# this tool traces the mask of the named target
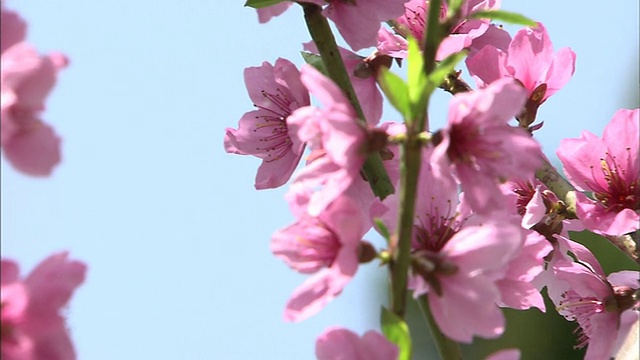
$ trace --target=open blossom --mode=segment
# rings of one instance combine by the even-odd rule
[[[577,212],[579,218],[587,229],[601,234],[614,235],[622,235],[639,229],[640,216],[640,190],[639,125],[639,109],[633,110],[620,110],[616,112],[611,121],[605,128],[602,139],[587,131],[583,131],[580,138],[562,140],[557,152],[568,178],[579,191],[592,191],[595,201],[579,193],[577,199]]]
[[[523,129],[511,127],[507,124],[508,120],[518,113],[525,101],[525,90],[511,79],[502,79],[481,90],[455,95],[449,105],[448,126],[440,133],[441,139],[433,153],[433,161],[441,170],[436,169],[438,174],[447,176],[449,167],[454,169],[470,207],[479,214],[486,214],[502,207],[503,198],[497,183],[499,179],[530,179],[539,164],[540,145]]]
[[[2,359],[11,360],[49,359],[70,360],[76,357],[73,345],[60,310],[68,303],[75,289],[85,280],[86,265],[78,261],[69,260],[66,253],[58,253],[50,256],[44,260],[24,279],[20,279],[18,264],[10,260],[1,260],[1,347]]]
[[[278,58],[274,66],[265,61],[260,67],[250,67],[245,69],[244,74],[245,82],[250,97],[257,109],[244,114],[240,120],[238,129],[227,128],[224,140],[224,145],[227,152],[245,155],[253,155],[263,160],[257,172],[255,183],[256,189],[265,189],[279,187],[288,181],[299,162],[304,150],[304,143],[300,141],[296,134],[289,131],[288,119],[292,112],[299,108],[310,104],[309,95],[307,91],[300,80],[300,74],[294,64],[287,60]]]
[[[472,54],[489,44],[501,49],[506,49],[511,39],[508,32],[492,24],[487,19],[467,19],[472,14],[479,11],[499,9],[499,1],[489,0],[468,0],[463,2],[461,8],[460,21],[451,29],[451,33],[443,40],[436,55],[436,60],[441,60],[454,53],[466,49]],[[401,27],[400,31],[404,31],[419,40],[423,39],[426,28],[425,20],[426,14],[429,10],[429,1],[421,0],[411,0],[405,3],[405,13],[396,19],[397,24]],[[378,35],[378,49],[381,53],[400,58],[405,58],[407,54],[407,43],[406,39],[398,35],[393,34],[385,28],[380,28]],[[448,8],[445,1],[440,10],[440,20],[445,21]]]
[[[300,108],[293,113],[289,120],[289,127],[296,132],[301,141],[307,142],[312,150],[308,163],[296,176],[287,195],[288,199],[294,197],[299,193],[306,193],[311,189],[317,189],[309,198],[308,211],[310,215],[315,216],[319,214],[333,201],[346,191],[357,180],[361,179],[359,172],[365,160],[366,154],[365,150],[366,131],[360,124],[354,109],[340,89],[329,79],[309,65],[304,65],[301,69],[301,80],[308,89],[325,106],[321,109],[311,106]]]
[[[554,54],[553,46],[546,30],[546,28],[539,22],[537,27],[531,28],[525,28],[517,32],[506,51],[489,44],[475,54],[471,54],[466,60],[466,64],[470,73],[476,80],[479,87],[484,87],[497,80],[506,77],[517,79],[527,91],[527,99],[525,111],[518,116],[519,121],[526,126],[534,122],[538,107],[567,83],[571,78],[574,72],[576,55],[570,48],[563,48]]]
[[[361,337],[350,330],[338,327],[330,327],[323,332],[316,340],[316,356],[318,360],[396,360],[399,354],[398,347],[385,338],[382,334],[373,330],[368,331]]]
[[[439,327],[447,336],[457,341],[470,343],[474,337],[495,338],[504,333],[505,319],[498,305],[502,297],[498,282],[508,275],[514,283],[523,278],[522,274],[526,273],[525,264],[508,272],[509,265],[521,253],[525,238],[516,220],[503,219],[501,223],[469,213],[468,208],[459,207],[457,186],[454,180],[436,176],[436,168],[430,161],[429,150],[425,150],[425,155],[421,164],[416,205],[411,258],[411,271],[408,284],[415,297],[427,294],[430,308]],[[390,231],[395,231],[397,220],[397,195],[393,193],[383,201],[391,210],[382,217]]]
[[[60,140],[51,127],[40,119],[40,113],[45,109],[45,100],[55,84],[58,72],[67,65],[68,61],[64,55],[57,53],[42,56],[32,47],[25,43],[19,43],[12,46],[2,53],[0,74],[1,90],[1,144],[5,157],[16,169],[27,174],[35,176],[49,176],[60,160]]]
[[[496,304],[501,300],[501,294],[496,282],[504,278],[507,266],[520,250],[522,242],[521,230],[516,224],[487,222],[483,224],[456,223],[455,219],[433,216],[422,221],[426,226],[417,228],[418,245],[413,256],[417,260],[410,283],[416,297],[427,292],[430,307],[434,317],[443,333],[457,341],[471,343],[473,336],[496,338],[502,334],[505,328],[505,320],[502,313]],[[426,271],[432,267],[433,271]]]
[[[587,346],[586,360],[608,359],[615,356],[624,339],[632,328],[640,319],[640,304],[634,295],[640,288],[638,271],[624,271],[612,273],[607,278],[593,256],[581,256],[579,264],[566,256],[560,258],[553,266],[553,271],[556,278],[556,284],[549,288],[549,295],[557,307],[558,312],[569,320],[578,322],[580,329],[577,347]]]
[[[359,249],[360,241],[368,229],[366,215],[353,199],[342,195],[317,217],[303,213],[297,222],[275,233],[271,243],[271,249],[275,255],[285,261],[290,267],[303,273],[316,273],[294,291],[286,306],[284,317],[286,321],[301,321],[317,313],[329,302],[341,293],[343,289],[355,274],[359,263]]]

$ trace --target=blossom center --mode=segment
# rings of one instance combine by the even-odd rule
[[[561,295],[562,299],[556,309],[561,314],[571,321],[577,321],[580,326],[576,331],[578,334],[578,344],[574,347],[581,348],[587,345],[593,333],[593,327],[590,320],[592,316],[602,313],[606,311],[606,302],[600,300],[594,297],[581,297],[578,293],[573,290],[569,290]]]
[[[495,150],[499,148],[499,143],[488,139],[484,135],[484,129],[474,124],[466,123],[452,125],[449,132],[450,142],[449,146],[447,150],[447,154],[451,162],[456,163],[465,163],[469,164],[477,171],[480,167],[480,161],[485,160],[494,161],[501,156],[499,151]]]
[[[254,126],[253,132],[261,135],[258,141],[264,145],[255,148],[262,153],[264,161],[269,162],[275,161],[281,159],[291,150],[292,142],[288,134],[288,130],[286,120],[291,114],[298,103],[293,100],[279,88],[276,93],[269,93],[263,90],[261,92],[262,96],[270,102],[269,106],[253,105],[262,110],[255,117],[256,121]]]
[[[301,250],[299,251],[300,257],[304,258],[321,266],[330,267],[336,259],[338,252],[342,245],[336,235],[322,223],[318,222],[315,226],[312,227],[314,233],[308,233],[303,236],[297,236],[296,239],[297,243],[301,246]]]
[[[607,211],[619,212],[624,209],[636,210],[640,209],[640,180],[637,174],[628,174],[626,169],[632,169],[630,148],[627,148],[628,153],[626,166],[621,166],[618,159],[608,153],[605,154],[605,158],[600,158],[600,167],[605,183],[597,182],[595,175],[593,183],[588,182],[588,184],[594,192],[594,197],[605,207]]]

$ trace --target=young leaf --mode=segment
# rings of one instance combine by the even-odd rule
[[[409,36],[408,41],[408,90],[410,102],[414,104],[424,101],[425,89],[427,81],[424,71],[424,60],[417,40]]]
[[[470,17],[473,18],[482,18],[501,21],[512,24],[521,25],[532,27],[536,27],[537,23],[521,14],[500,10],[488,10],[484,11],[480,11],[472,13]]]
[[[405,119],[411,118],[409,97],[407,85],[399,76],[393,73],[386,68],[382,67],[378,80],[380,86],[383,92],[389,100],[392,105],[403,115]]]
[[[251,7],[257,9],[275,5],[281,2],[283,2],[286,0],[247,0],[244,6],[247,7]]]
[[[376,230],[381,234],[386,241],[388,245],[390,244],[391,240],[391,235],[388,229],[381,218],[374,218],[374,222]]]
[[[328,75],[321,57],[320,55],[314,54],[309,52],[301,51],[301,54],[305,62],[311,65],[319,71],[324,75],[328,77]]]
[[[383,307],[381,309],[381,323],[382,331],[387,339],[399,347],[399,353],[398,360],[411,360],[411,339],[408,326],[403,320],[392,312]]]
[[[462,51],[451,54],[438,64],[432,73],[428,77],[430,86],[428,91],[432,91],[443,83],[448,74],[452,72],[457,64],[468,54],[468,51],[462,49]]]

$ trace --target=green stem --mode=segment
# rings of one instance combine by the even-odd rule
[[[411,239],[413,227],[418,178],[421,162],[421,143],[416,133],[407,131],[407,140],[402,148],[401,163],[401,175],[399,191],[400,200],[398,230],[397,237],[398,241],[396,246],[393,250],[393,261],[390,265],[392,294],[391,303],[391,310],[397,315],[402,318],[404,317],[406,302],[407,277],[409,268],[411,248]]]
[[[442,333],[434,319],[429,307],[427,295],[419,296],[418,303],[427,322],[441,359],[446,360],[457,360],[462,359],[462,355],[460,347],[458,343],[450,339]]]
[[[424,31],[423,48],[424,68],[425,74],[429,75],[435,68],[435,58],[439,45],[444,37],[444,30],[441,25],[439,19],[441,0],[429,1],[428,7],[427,20],[425,32]]]
[[[323,62],[325,68],[329,76],[342,90],[355,110],[360,120],[365,127],[367,125],[363,112],[352,85],[331,29],[326,19],[322,14],[322,8],[318,5],[307,3],[300,3],[304,11],[304,17],[310,34],[318,50]],[[379,152],[370,152],[363,166],[362,171],[368,180],[374,194],[381,199],[383,199],[394,192],[393,185],[383,165],[381,156]]]
[[[421,134],[425,129],[427,121],[427,111],[429,104],[429,97],[424,101],[425,105],[412,121],[406,121],[406,141],[402,147],[398,221],[396,246],[393,250],[393,260],[390,265],[391,277],[391,310],[403,319],[406,307],[406,298],[407,278],[410,262],[411,242],[415,212],[418,179],[421,163],[421,153],[422,145]],[[437,49],[443,37],[439,25],[439,11],[441,0],[430,1],[430,9],[438,9],[438,11],[428,11],[427,28],[425,33],[424,50],[424,71],[427,75],[432,72],[435,67],[435,57]]]
[[[554,194],[565,203],[566,208],[564,216],[570,219],[577,219],[576,212],[576,190],[568,181],[563,178],[553,166],[549,163],[547,159],[541,156],[542,165],[535,173],[536,178],[546,185]]]

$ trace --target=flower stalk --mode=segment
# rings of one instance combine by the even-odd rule
[[[420,134],[425,130],[430,94],[426,94],[425,106],[412,121],[407,121],[406,140],[402,146],[401,163],[400,193],[399,217],[395,247],[393,251],[393,261],[390,265],[391,277],[391,310],[400,317],[405,317],[407,280],[410,262],[411,240],[415,215],[415,207],[417,192],[418,175],[420,170],[422,141]],[[438,11],[431,11],[426,14],[428,27],[425,33],[424,62],[424,73],[429,74],[435,67],[435,57],[438,46],[442,39],[439,27]],[[429,5],[439,9],[440,1],[436,0]]]

